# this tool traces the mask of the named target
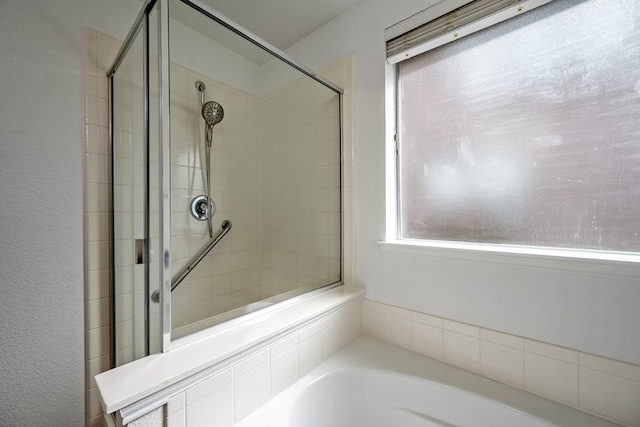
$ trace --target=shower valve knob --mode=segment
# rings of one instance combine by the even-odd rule
[[[212,215],[215,214],[216,207],[213,199],[209,199],[209,207],[207,210],[207,197],[204,195],[199,195],[191,201],[191,205],[190,211],[192,216],[200,221],[204,221],[208,219],[209,213]]]

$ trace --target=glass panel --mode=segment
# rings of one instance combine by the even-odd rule
[[[144,240],[146,236],[145,225],[145,201],[146,195],[144,170],[145,146],[143,135],[144,112],[143,105],[143,37],[140,30],[113,78],[113,109],[112,120],[114,169],[113,173],[114,273],[115,309],[115,357],[117,366],[145,356],[145,310],[144,293],[146,280],[144,263],[136,264],[136,239]]]
[[[172,0],[170,4],[171,172],[171,242],[172,274],[174,278],[211,242],[207,221],[200,221],[190,213],[192,200],[207,193],[207,158],[210,162],[210,192],[216,208],[212,220],[214,238],[220,232],[223,220],[232,221],[232,229],[186,277],[172,293],[172,338],[178,337],[305,292],[340,281],[340,102],[338,93],[321,84],[182,2]],[[210,154],[207,149],[207,126],[202,111],[202,95],[205,102],[216,102],[224,112],[223,120],[213,123]],[[205,88],[204,93],[195,88],[197,81]]]
[[[636,0],[556,1],[506,22],[401,63],[400,68],[400,137],[401,237],[623,251],[640,250],[640,74],[640,6]]]

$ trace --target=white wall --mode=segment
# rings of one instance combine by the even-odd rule
[[[84,426],[84,352],[82,182],[82,78],[82,25],[89,26],[123,39],[142,5],[138,2],[130,0],[88,0],[30,1],[4,0],[0,17],[0,196],[0,385],[0,425],[41,426],[57,425]]]
[[[506,264],[494,259],[472,260],[450,257],[412,255],[383,252],[378,244],[385,236],[385,133],[392,134],[385,126],[385,85],[391,82],[384,51],[384,29],[437,2],[408,0],[393,2],[381,0],[364,0],[289,49],[287,54],[316,69],[354,51],[355,55],[356,80],[357,194],[357,272],[359,285],[366,287],[369,299],[484,327],[634,363],[640,363],[640,313],[636,306],[640,298],[640,274],[637,267],[606,274],[582,270],[591,266],[587,263],[570,264],[562,263],[546,268]]]

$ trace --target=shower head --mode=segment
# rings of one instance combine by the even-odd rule
[[[224,116],[224,111],[221,105],[214,101],[210,101],[203,104],[201,112],[204,119],[206,123],[207,127],[212,128],[222,120]]]

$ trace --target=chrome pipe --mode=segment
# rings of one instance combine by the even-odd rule
[[[213,232],[212,219],[213,213],[210,208],[212,200],[211,201],[210,182],[210,149],[212,144],[213,126],[206,123],[204,129],[206,143],[205,147],[206,155],[206,177],[205,188],[207,200],[207,221],[209,237],[213,239]],[[194,85],[200,94],[201,108],[203,108],[206,100],[206,86],[203,82],[198,80]]]
[[[207,211],[207,217],[208,233],[210,238],[213,238],[213,231],[212,218],[214,213],[211,208],[212,204],[210,183],[211,165],[210,167],[211,159],[211,144],[207,143],[205,147],[206,157],[206,183]]]

